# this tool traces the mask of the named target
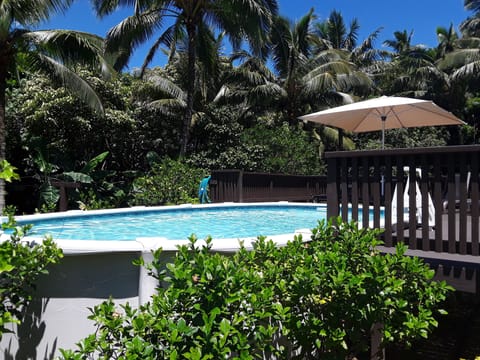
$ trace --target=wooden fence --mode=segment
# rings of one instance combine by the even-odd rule
[[[218,170],[211,173],[212,177],[210,181],[209,191],[210,197],[213,202],[248,202],[281,201],[297,201],[301,202],[326,200],[326,176],[307,176],[246,172],[239,170]]]
[[[402,149],[377,151],[334,152],[326,154],[328,169],[328,184],[327,195],[328,217],[339,215],[344,219],[352,218],[367,226],[384,229],[385,247],[392,247],[398,242],[406,242],[410,250],[432,251],[438,253],[469,255],[477,257],[480,253],[479,244],[479,172],[480,146],[455,146],[449,147]],[[395,189],[398,196],[394,197]],[[407,185],[408,190],[404,196]]]

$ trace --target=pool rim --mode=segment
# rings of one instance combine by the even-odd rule
[[[92,210],[70,210],[62,212],[23,215],[15,216],[16,221],[24,223],[30,221],[47,220],[51,219],[129,213],[140,212],[219,208],[264,207],[283,207],[326,208],[326,203],[305,203],[282,201],[276,202],[266,202],[244,203],[230,202],[202,204],[189,204],[158,206],[138,206],[123,208]],[[107,253],[134,251],[145,252],[160,248],[166,251],[176,250],[179,245],[189,244],[189,239],[175,240],[160,236],[153,237],[138,237],[134,240],[75,240],[53,239],[58,246],[62,249],[65,255],[72,254]],[[224,252],[233,252],[238,251],[241,242],[247,249],[251,249],[258,236],[237,238],[212,238],[212,250]],[[311,235],[311,229],[299,228],[292,233],[277,235],[266,235],[266,238],[271,240],[280,245],[285,244],[289,241],[293,240],[294,236],[301,235],[303,239],[309,239]],[[34,243],[42,242],[44,236],[26,236],[23,240]],[[196,245],[201,246],[205,244],[204,239],[198,239]],[[11,235],[2,234],[0,240],[4,240]],[[7,217],[2,217],[3,222]]]

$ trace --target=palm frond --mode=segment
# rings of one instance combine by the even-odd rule
[[[123,68],[128,62],[131,52],[153,35],[155,31],[161,27],[163,20],[162,13],[154,9],[153,9],[140,14],[128,17],[112,28],[108,31],[106,39],[106,51],[115,53],[121,50],[126,56],[122,56],[121,61],[117,61],[116,68],[119,69]]]
[[[262,102],[261,98],[262,99],[267,99],[270,101],[276,98],[286,97],[287,95],[286,91],[282,87],[277,84],[273,83],[267,83],[251,88],[249,92],[249,96],[253,101],[249,101],[254,103]]]
[[[267,48],[265,46],[272,22],[272,17],[276,15],[278,10],[276,1],[268,0],[222,0],[211,2],[210,8],[204,12],[203,17],[205,24],[214,28],[222,29],[228,37],[232,46],[235,51],[241,48],[242,42],[246,40],[252,52],[258,57],[265,58],[267,54]],[[205,5],[198,8],[205,8]]]
[[[17,23],[24,27],[29,27],[38,25],[41,23],[46,21],[55,14],[65,12],[74,0],[17,0],[13,1],[0,1],[0,12],[2,19],[7,14],[11,14],[8,16]]]
[[[479,36],[480,34],[480,17],[478,16],[474,16],[468,18],[460,24],[459,28],[462,34],[467,37],[472,36]]]
[[[170,115],[177,114],[179,110],[180,111],[185,109],[186,107],[186,103],[178,99],[173,99],[169,98],[171,99],[161,99],[150,102],[147,106],[155,108],[159,111],[159,113],[166,115]]]
[[[177,18],[174,24],[168,27],[157,39],[150,48],[145,58],[141,68],[140,76],[144,76],[143,75],[146,69],[153,59],[158,50],[162,44],[166,46],[170,51],[167,55],[169,63],[171,61],[176,52],[176,47],[178,42],[182,42],[186,37],[184,29],[182,26],[181,21]]]
[[[480,48],[480,37],[474,37],[470,36],[472,37],[464,37],[460,39],[456,40],[456,44],[458,48],[463,49],[476,48]]]
[[[455,81],[468,79],[473,77],[478,79],[480,72],[480,59],[476,61],[472,61],[461,67],[454,72],[451,77]]]
[[[164,77],[159,76],[155,75],[153,76],[149,76],[144,79],[152,84],[157,92],[162,93],[168,96],[179,100],[185,102],[186,100],[186,95],[183,89],[181,88],[172,81]]]
[[[353,89],[366,91],[373,87],[373,82],[371,78],[364,72],[355,71],[350,73],[337,75],[336,79],[336,83],[335,90],[340,91],[350,91]]]
[[[96,93],[88,83],[78,75],[63,64],[48,56],[38,53],[28,53],[28,61],[31,67],[43,72],[54,80],[61,82],[68,90],[77,96],[96,112],[103,114],[104,110],[101,100]]]
[[[267,80],[262,73],[256,71],[252,71],[248,68],[244,67],[239,67],[232,70],[228,77],[228,82],[235,84],[243,85],[248,86],[254,86],[264,84]]]
[[[304,82],[304,86],[302,89],[302,94],[309,97],[314,96],[318,96],[318,94],[327,92],[331,90],[335,86],[336,82],[336,75],[332,73],[328,72],[320,72],[314,76],[309,76],[307,81]]]
[[[271,31],[271,39],[272,45],[271,49],[272,53],[272,59],[273,65],[275,69],[282,77],[286,77],[288,70],[288,60],[290,56],[291,52],[291,45],[293,41],[293,35],[290,29],[290,25],[288,19],[281,17],[276,18]]]
[[[83,32],[68,30],[42,30],[23,33],[22,37],[30,44],[34,45],[37,50],[66,65],[79,64],[87,65],[101,70],[103,75],[107,76],[111,76],[114,72],[111,66],[104,56],[103,45],[104,43],[102,38],[93,34]]]
[[[265,79],[269,81],[274,81],[276,78],[274,74],[264,61],[256,57],[248,55],[243,63],[233,70],[234,75],[237,72],[241,73],[244,72],[249,72],[256,73],[260,75]],[[236,59],[234,54],[232,60]]]
[[[365,39],[364,40],[357,48],[361,51],[363,51],[368,50],[373,48],[374,41],[377,39],[383,29],[383,27],[379,27]]]
[[[145,9],[148,5],[149,1],[139,0],[92,0],[91,2],[97,14],[101,18],[111,14],[120,7],[133,7],[137,11],[141,11]]]
[[[323,74],[328,73],[336,75],[343,74],[350,74],[354,69],[354,65],[346,61],[340,60],[336,60],[321,64],[317,66],[309,72],[303,77],[303,82],[307,82],[318,76]]]
[[[445,57],[437,62],[437,66],[442,70],[446,71],[450,69],[455,69],[460,68],[471,62],[478,61],[480,58],[480,50],[477,48],[470,48],[468,49],[460,49],[450,53],[446,54]]]
[[[316,17],[314,13],[312,8],[309,12],[298,21],[294,28],[294,38],[295,46],[298,52],[306,56],[309,56],[311,52],[311,45],[312,47],[311,37],[312,33],[311,24],[315,19]]]

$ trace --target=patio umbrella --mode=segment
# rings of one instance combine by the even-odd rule
[[[383,96],[381,97],[367,100],[345,105],[301,116],[299,119],[306,121],[311,121],[353,132],[360,133],[358,132],[382,131],[382,150],[384,147],[385,129],[430,126],[457,125],[465,124],[464,122],[451,113],[438,106],[433,101],[401,97],[393,97]]]

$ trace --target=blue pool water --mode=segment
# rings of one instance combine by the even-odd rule
[[[75,240],[121,240],[130,241],[140,237],[162,237],[174,240],[186,240],[192,233],[201,239],[209,235],[215,238],[245,238],[263,235],[269,236],[294,233],[297,229],[311,229],[317,226],[318,221],[326,217],[326,206],[318,204],[314,206],[290,205],[283,205],[200,207],[169,209],[149,209],[124,212],[91,214],[87,213],[71,216],[19,221],[34,224],[31,236],[43,236],[50,233],[54,239]]]

